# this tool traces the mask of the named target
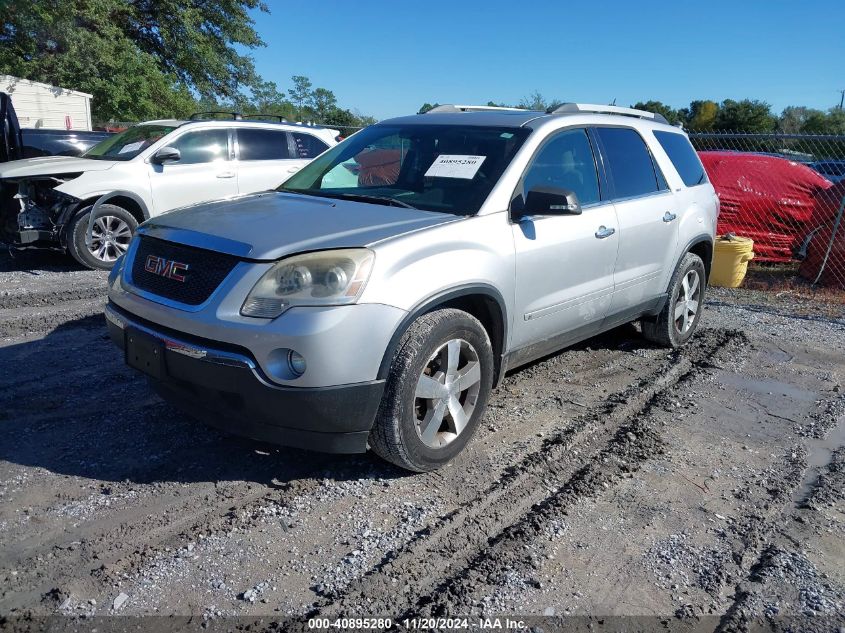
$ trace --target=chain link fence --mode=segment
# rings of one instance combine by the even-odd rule
[[[732,233],[753,239],[755,255],[752,269],[778,270],[785,279],[790,277],[808,288],[827,288],[845,297],[845,247],[845,136],[698,132],[689,135],[722,202],[718,228],[720,234]]]

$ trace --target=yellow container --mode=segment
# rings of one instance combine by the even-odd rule
[[[722,236],[717,236],[715,243],[714,255],[709,282],[712,286],[735,288],[741,286],[747,271],[748,262],[754,257],[753,246],[753,240],[728,233]]]

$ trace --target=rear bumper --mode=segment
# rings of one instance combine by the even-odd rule
[[[164,375],[158,379],[150,378],[151,386],[167,401],[192,416],[230,433],[276,444],[333,453],[356,453],[367,451],[367,441],[384,389],[384,380],[330,387],[292,388],[270,384],[247,352],[233,349],[216,349],[205,341],[155,326],[108,304],[105,311],[110,336],[117,346],[125,351],[127,331],[138,330],[160,341],[164,356]]]

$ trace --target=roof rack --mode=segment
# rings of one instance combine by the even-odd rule
[[[188,119],[192,121],[209,119],[208,115],[227,115],[233,119],[239,121],[256,118],[267,118],[274,119],[278,122],[290,125],[313,128],[319,128],[332,127],[311,122],[296,122],[287,120],[281,115],[261,113],[250,113],[244,114],[240,112],[216,111],[203,112],[193,113]]]
[[[443,105],[439,105],[428,110],[427,110],[425,114],[438,113],[471,112],[492,111],[509,111],[528,112],[522,108],[494,106],[466,105],[445,104]]]
[[[668,123],[665,117],[661,114],[630,108],[616,106],[576,103],[565,103],[558,107],[548,110],[547,114],[599,113],[604,114],[613,114],[647,119],[651,119],[660,123]]]
[[[230,116],[234,120],[241,120],[244,116],[239,112],[217,111],[207,111],[203,112],[197,112],[190,115],[189,120],[199,120],[204,118],[208,118],[208,115],[219,115],[224,114]]]
[[[281,115],[258,113],[254,114],[242,114],[241,117],[245,119],[252,118],[259,118],[257,117],[266,118],[277,119],[279,123],[288,123],[290,122]]]

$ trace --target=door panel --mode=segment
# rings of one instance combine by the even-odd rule
[[[293,132],[263,128],[237,128],[238,182],[239,193],[250,193],[277,188],[314,158],[328,147],[324,142],[310,134],[303,132]]]
[[[252,193],[276,188],[308,162],[293,158],[289,133],[284,130],[275,130],[264,128],[237,128],[238,188],[240,194]]]
[[[621,312],[654,298],[665,290],[663,279],[666,268],[672,265],[678,239],[678,209],[674,194],[670,190],[643,137],[632,127],[594,127],[594,135],[601,150],[619,225],[619,249],[614,272],[614,293],[610,314]]]
[[[632,200],[620,201],[615,204],[619,227],[619,249],[614,276],[615,289],[611,313],[619,312],[653,298],[666,290],[663,280],[666,269],[673,266],[678,240],[678,210],[675,205],[675,199],[671,191],[660,194]]]
[[[187,205],[224,198],[237,194],[237,176],[233,162],[229,159],[230,155],[228,138],[229,132],[224,127],[186,132],[167,145],[180,150],[181,156],[180,161],[159,165],[149,163],[149,176],[154,209],[157,214]]]
[[[582,206],[582,214],[523,218],[512,226],[515,254],[515,311],[511,347],[517,349],[536,344],[572,331],[600,325],[610,306],[614,283],[613,275],[619,241],[615,208],[611,203],[602,201],[598,173],[591,141],[583,128],[563,130],[548,139],[533,158],[522,179],[520,196],[514,200],[515,208],[522,204],[528,192],[535,188],[564,189],[576,193]]]
[[[537,218],[527,218],[512,226],[516,258],[516,277],[515,306],[512,345],[514,349],[535,343],[593,324],[598,325],[606,315],[611,304],[614,283],[613,276],[619,242],[618,232],[602,239],[595,235],[601,227],[612,228],[616,226],[616,215],[612,204],[606,204],[585,209],[581,215]]]

